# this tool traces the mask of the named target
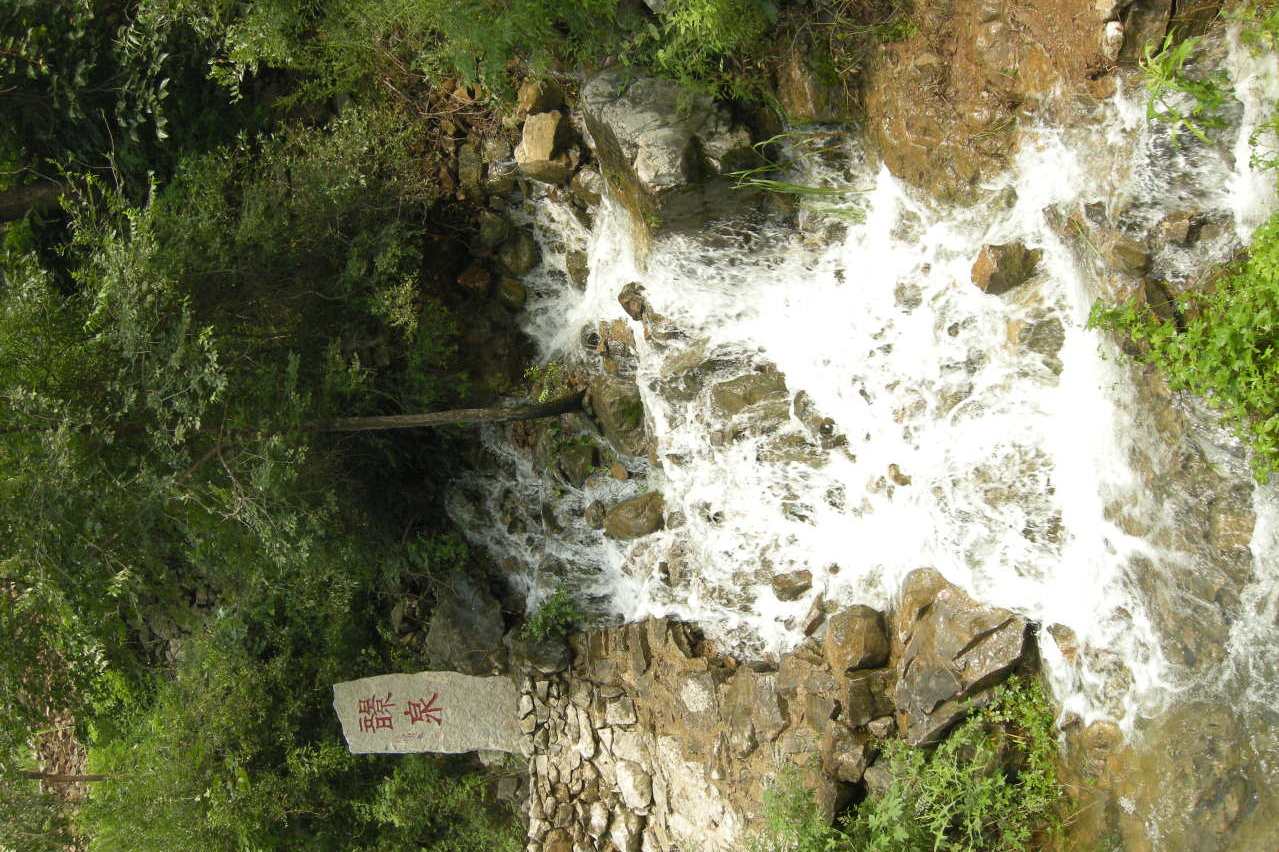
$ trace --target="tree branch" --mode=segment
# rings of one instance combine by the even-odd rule
[[[459,409],[421,414],[363,417],[339,418],[305,427],[307,431],[330,432],[348,432],[379,431],[410,428],[426,428],[451,425],[467,425],[483,423],[501,423],[554,416],[581,410],[584,391],[547,403],[529,406]]]

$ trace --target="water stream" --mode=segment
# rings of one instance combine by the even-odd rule
[[[1257,518],[1237,600],[1225,608],[1229,645],[1223,665],[1205,669],[1172,654],[1157,599],[1178,577],[1208,567],[1221,553],[1183,530],[1204,493],[1179,482],[1185,458],[1158,427],[1139,369],[1085,324],[1091,304],[1108,286],[1043,212],[1098,203],[1129,231],[1149,231],[1170,211],[1200,210],[1227,223],[1190,248],[1161,245],[1152,272],[1174,284],[1191,279],[1235,250],[1274,207],[1271,176],[1252,173],[1247,137],[1279,90],[1274,62],[1256,59],[1232,41],[1225,57],[1240,98],[1228,136],[1218,145],[1170,144],[1166,130],[1147,125],[1141,91],[1125,91],[1067,124],[1026,129],[1013,167],[975,208],[949,208],[922,199],[864,157],[854,137],[793,150],[796,180],[856,186],[861,222],[811,209],[712,225],[701,235],[663,238],[641,262],[624,209],[605,200],[588,230],[564,204],[541,198],[525,208],[544,248],[544,267],[531,277],[527,327],[545,359],[600,368],[600,355],[582,344],[600,322],[625,321],[635,349],[614,360],[640,387],[656,449],[655,462],[628,458],[629,480],[594,474],[581,489],[550,481],[497,429],[486,436],[494,464],[461,480],[451,503],[456,520],[509,566],[534,602],[562,581],[600,614],[628,621],[661,614],[697,622],[710,635],[747,655],[775,655],[803,640],[801,622],[815,599],[886,607],[908,571],[930,565],[976,597],[1070,632],[1041,632],[1044,663],[1064,712],[1116,721],[1126,731],[1195,685],[1232,683],[1231,693],[1264,704],[1279,698],[1276,574],[1279,570],[1279,500],[1274,489],[1252,486],[1243,449],[1193,401],[1172,399],[1167,408],[1192,426],[1180,440],[1201,452],[1218,488],[1248,489]],[[668,527],[634,542],[610,542],[583,520],[585,507],[656,489],[665,495]],[[982,244],[1015,242],[1043,251],[1035,278],[1005,296],[988,296],[970,283],[970,269]],[[752,408],[730,417],[714,403],[715,385],[764,370],[785,376],[784,410]],[[646,329],[623,313],[616,295],[630,281],[641,282],[658,321]],[[801,569],[813,573],[812,589],[795,601],[779,600],[770,580]],[[583,292],[564,275],[566,251],[586,250],[591,271]]]

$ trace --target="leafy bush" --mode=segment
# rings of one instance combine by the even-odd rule
[[[883,795],[869,797],[837,827],[825,825],[817,815],[811,794],[797,787],[793,776],[769,796],[766,815],[766,848],[788,852],[914,852],[925,848],[985,852],[1035,849],[1058,830],[1065,793],[1056,776],[1056,742],[1053,710],[1038,682],[1014,679],[996,690],[991,703],[960,724],[933,752],[910,747],[900,740],[887,743],[879,760],[893,780]]]
[[[759,0],[671,0],[662,11],[664,40],[655,53],[656,65],[664,72],[688,84],[716,87],[735,84],[740,66],[758,58],[763,49],[763,38],[771,27],[770,12]]]
[[[1118,331],[1139,343],[1144,360],[1157,366],[1174,390],[1185,390],[1204,396],[1252,447],[1254,472],[1263,480],[1279,469],[1279,214],[1255,232],[1246,261],[1220,275],[1211,289],[1188,294],[1178,306],[1184,317],[1184,329],[1179,329],[1176,320],[1160,318],[1147,305],[1133,303],[1121,306],[1095,305],[1089,322],[1095,327]]]
[[[396,563],[395,554],[373,554],[332,537],[316,541],[305,557],[292,559],[225,604],[200,632],[185,641],[173,680],[158,678],[149,696],[96,725],[91,767],[112,777],[94,787],[81,819],[93,850],[370,849],[514,850],[517,830],[512,819],[489,806],[481,779],[462,771],[458,763],[424,756],[366,756],[349,754],[332,707],[332,683],[421,663],[402,657],[397,643],[377,631],[383,594],[396,588],[395,577],[384,576],[378,564]]]
[[[1158,50],[1153,44],[1147,44],[1141,63],[1145,76],[1147,95],[1147,119],[1167,124],[1175,144],[1181,130],[1188,131],[1202,142],[1208,142],[1208,133],[1224,126],[1223,110],[1227,100],[1226,77],[1222,71],[1194,77],[1187,72],[1187,65],[1192,63],[1199,38],[1179,39],[1171,32]]]
[[[523,630],[525,635],[534,640],[539,641],[549,638],[560,638],[565,636],[581,622],[584,615],[566,589],[562,585],[547,598],[525,624]]]
[[[1094,305],[1089,325],[1123,334],[1137,344],[1141,359],[1158,367],[1172,389],[1202,395],[1253,449],[1253,471],[1262,482],[1279,468],[1279,264],[1279,217],[1278,213],[1254,233],[1246,260],[1219,268],[1209,279],[1211,286],[1187,293],[1177,304],[1174,317],[1160,316],[1148,304]],[[1219,112],[1226,96],[1221,73],[1192,80],[1184,70],[1196,47],[1196,38],[1175,43],[1171,34],[1158,54],[1147,54],[1148,116],[1171,124],[1174,131],[1185,129],[1206,142],[1208,132],[1223,125]],[[1235,12],[1241,21],[1243,38],[1254,50],[1273,52],[1279,44],[1279,9],[1265,4],[1244,4]],[[1252,136],[1254,166],[1279,171],[1279,159],[1271,147],[1279,127],[1279,105],[1273,105],[1270,116]],[[1187,95],[1191,106],[1185,111],[1171,93]]]

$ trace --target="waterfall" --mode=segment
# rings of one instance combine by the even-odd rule
[[[1131,727],[1204,675],[1170,655],[1152,606],[1152,589],[1214,557],[1176,532],[1197,497],[1183,488],[1152,492],[1151,481],[1176,480],[1179,457],[1156,427],[1138,369],[1105,338],[1085,326],[1089,308],[1106,286],[1044,213],[1099,203],[1133,228],[1153,228],[1166,213],[1189,208],[1219,214],[1233,224],[1192,247],[1164,246],[1153,259],[1156,273],[1183,282],[1229,256],[1274,206],[1272,176],[1253,172],[1247,138],[1279,91],[1274,62],[1249,55],[1235,36],[1226,57],[1241,103],[1229,138],[1217,145],[1170,144],[1166,130],[1146,125],[1141,91],[1128,91],[1064,124],[1023,128],[1016,161],[973,208],[950,207],[921,198],[867,158],[855,138],[845,139],[835,160],[793,149],[796,183],[833,182],[860,190],[853,217],[802,205],[797,216],[746,217],[658,240],[646,258],[636,257],[626,211],[606,199],[588,229],[564,203],[541,197],[522,211],[542,243],[544,264],[530,279],[526,327],[545,359],[599,366],[581,338],[601,321],[626,323],[635,338],[633,358],[623,364],[640,389],[655,443],[655,462],[631,458],[629,479],[593,475],[581,489],[548,482],[497,428],[485,434],[494,464],[460,480],[450,506],[461,527],[511,566],[533,604],[562,581],[600,615],[624,621],[663,615],[696,622],[715,640],[748,656],[774,656],[803,641],[803,620],[814,600],[888,607],[904,575],[929,565],[982,601],[1013,609],[1040,624],[1044,665],[1063,712]],[[1256,488],[1251,574],[1230,632],[1229,672],[1242,675],[1254,700],[1273,701],[1279,685],[1275,672],[1279,505],[1272,488]],[[585,507],[656,489],[666,497],[667,529],[633,542],[609,541],[582,519]],[[1020,242],[1043,253],[1034,278],[1004,296],[987,295],[971,283],[971,267],[982,245]],[[714,402],[716,385],[763,371],[784,375],[784,409],[728,415]],[[1176,401],[1221,477],[1247,484],[1242,448],[1190,402]],[[617,300],[619,290],[640,281],[663,334],[627,317]],[[812,573],[812,588],[794,601],[778,598],[771,579],[801,569]],[[588,254],[590,274],[582,291],[563,272],[568,251]]]

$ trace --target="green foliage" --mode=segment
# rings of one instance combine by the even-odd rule
[[[979,851],[1035,849],[1058,830],[1065,792],[1056,779],[1056,743],[1053,710],[1039,683],[1014,679],[996,690],[991,702],[962,723],[931,753],[894,740],[886,745],[878,762],[888,770],[893,782],[882,795],[869,797],[836,828],[822,823],[810,796],[792,776],[768,796],[766,848],[791,852],[912,852],[923,849]]]
[[[663,39],[655,54],[656,66],[667,74],[689,85],[716,88],[726,87],[739,89],[733,94],[743,94],[740,66],[758,57],[764,48],[763,40],[776,17],[776,9],[757,0],[671,0],[662,11]]]
[[[0,637],[8,651],[0,662],[1,773],[14,765],[49,706],[74,713],[93,740],[92,762],[120,778],[96,790],[82,823],[98,848],[349,848],[350,824],[369,849],[401,829],[353,812],[354,802],[371,801],[393,765],[352,759],[335,732],[329,689],[334,679],[420,664],[380,623],[408,583],[455,562],[460,545],[424,537],[413,552],[400,545],[429,503],[437,440],[418,437],[407,450],[390,439],[338,443],[298,427],[333,413],[376,412],[451,399],[457,388],[453,319],[431,288],[423,231],[435,188],[421,177],[414,127],[388,113],[350,109],[328,128],[294,128],[185,159],[172,182],[139,205],[93,177],[78,182],[57,269],[17,241],[0,258]],[[172,680],[156,663],[168,649],[137,628],[159,613],[193,631]],[[24,826],[47,824],[47,799],[15,799]],[[193,589],[208,590],[220,608],[207,626],[189,605]],[[430,842],[453,843],[444,829],[421,829]]]
[[[1255,232],[1246,261],[1223,272],[1210,289],[1188,295],[1178,307],[1184,316],[1184,330],[1179,330],[1176,321],[1160,318],[1147,305],[1132,303],[1120,306],[1094,305],[1090,324],[1124,334],[1141,345],[1143,359],[1158,366],[1174,390],[1185,390],[1204,396],[1253,448],[1253,469],[1262,480],[1279,469],[1279,214]]]
[[[1227,81],[1224,71],[1192,77],[1186,66],[1192,64],[1199,38],[1179,39],[1171,32],[1159,48],[1147,43],[1141,63],[1145,76],[1147,95],[1147,119],[1167,124],[1175,144],[1181,131],[1188,131],[1202,142],[1207,143],[1209,132],[1223,127],[1225,122],[1222,112],[1228,98]]]
[[[566,636],[583,621],[584,615],[565,587],[560,586],[548,597],[542,603],[534,614],[528,619],[523,628],[524,634],[535,641],[539,641],[550,638],[561,638]]]
[[[455,765],[425,757],[356,756],[348,752],[332,709],[333,682],[380,673],[405,663],[375,629],[384,597],[398,588],[398,576],[387,574],[377,563],[409,565],[393,553],[376,554],[318,528],[311,531],[312,546],[225,603],[202,631],[184,641],[174,679],[156,681],[152,697],[116,717],[121,723],[97,728],[92,767],[113,777],[95,786],[81,818],[94,850],[373,849],[513,849],[512,820],[488,808],[481,779],[459,772]],[[423,546],[457,554],[455,546],[443,541]]]
[[[358,821],[379,827],[378,852],[408,852],[425,848],[447,852],[514,852],[524,848],[524,839],[517,823],[494,812],[484,801],[484,779],[478,775],[461,775],[443,768],[439,760],[415,755],[403,758],[388,778],[379,784],[373,796],[354,805]]]
[[[533,365],[525,369],[524,377],[530,386],[529,393],[540,403],[545,403],[563,396],[569,391],[567,371],[560,362],[553,361],[542,365]]]

